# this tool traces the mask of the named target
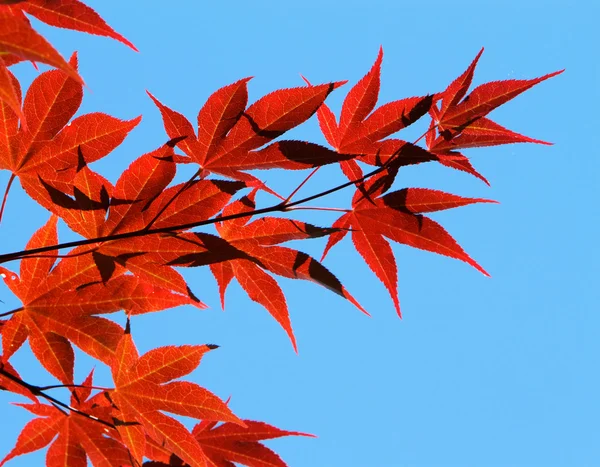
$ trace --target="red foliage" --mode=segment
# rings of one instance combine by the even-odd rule
[[[348,91],[338,120],[324,101],[342,82],[276,90],[248,106],[247,78],[218,89],[199,110],[196,125],[149,94],[162,115],[168,143],[136,159],[114,185],[87,166],[114,150],[142,118],[123,120],[97,112],[71,119],[81,104],[83,92],[75,54],[68,63],[30,25],[25,12],[49,24],[110,37],[136,49],[80,0],[3,0],[0,9],[0,168],[11,172],[0,215],[15,177],[31,198],[53,214],[33,236],[23,251],[0,255],[0,263],[21,259],[19,275],[1,266],[0,275],[23,306],[1,315],[0,388],[31,399],[31,403],[19,405],[37,416],[24,427],[13,450],[1,462],[48,446],[47,465],[148,465],[230,466],[234,464],[285,466],[282,460],[259,441],[302,433],[282,430],[260,422],[239,419],[217,396],[192,382],[174,381],[192,372],[213,345],[166,346],[138,355],[130,329],[131,317],[184,304],[205,307],[175,267],[209,266],[218,283],[223,307],[227,287],[235,277],[248,296],[272,314],[297,348],[285,297],[274,275],[317,282],[365,311],[321,261],[281,243],[328,236],[324,255],[350,231],[355,248],[389,292],[398,314],[397,267],[388,239],[464,261],[487,275],[442,226],[423,214],[489,201],[420,188],[391,189],[400,166],[435,161],[484,179],[459,149],[523,142],[547,143],[515,133],[486,118],[490,111],[559,71],[531,80],[513,80],[485,83],[468,92],[481,51],[466,71],[439,94],[396,100],[377,107],[383,50],[368,73]],[[273,206],[256,207],[257,192],[275,193],[250,171],[260,169],[312,170],[337,162],[350,182],[298,201],[280,198]],[[277,214],[351,185],[356,190],[351,205],[330,227],[321,227]],[[44,388],[25,382],[8,361],[26,341],[43,367],[73,393],[69,404],[50,396]],[[80,385],[74,384],[74,345],[111,369],[115,388],[93,388],[91,375]],[[30,86],[21,105],[21,86],[7,67],[22,60],[42,61],[59,69],[41,73]],[[329,149],[312,142],[276,139],[316,114]],[[391,136],[425,116],[432,117],[423,147]],[[198,164],[197,172],[188,182],[172,185],[178,164]],[[58,218],[85,240],[59,244],[57,232]],[[124,310],[128,321],[125,329],[104,315]],[[201,420],[192,430],[164,412]],[[214,223],[217,235],[189,229]]]

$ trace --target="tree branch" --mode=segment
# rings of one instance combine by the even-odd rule
[[[10,253],[0,255],[0,264],[19,259],[52,251],[123,239],[140,237],[148,235],[167,233],[199,227],[241,218],[251,217],[255,215],[265,214],[275,212],[286,212],[292,207],[318,199],[353,185],[364,182],[365,180],[384,171],[396,157],[398,152],[389,158],[383,165],[361,177],[316,194],[301,199],[293,202],[283,202],[263,208],[247,212],[243,212],[196,222],[181,224],[173,226],[151,229],[142,229],[134,231],[108,235],[90,239],[61,243],[53,245]]]
[[[111,428],[115,429],[115,425],[111,423],[98,418],[73,407],[47,394],[39,387],[28,383],[16,376],[8,372],[0,365],[0,375],[25,388],[36,396],[41,397],[56,405],[65,409]]]

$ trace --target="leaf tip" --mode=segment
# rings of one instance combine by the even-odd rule
[[[85,82],[78,72],[78,55],[77,51],[74,51],[69,60],[67,66],[60,67],[60,69],[69,75],[73,79],[79,83],[83,86],[86,86]]]
[[[344,288],[343,287],[343,292],[341,295],[349,301],[364,314],[369,317],[372,317],[370,313],[366,311],[360,303]]]
[[[149,90],[146,90],[146,94],[156,103],[157,100]]]
[[[567,69],[562,69],[557,71],[549,73],[541,77],[536,80],[536,84],[542,81],[549,79],[558,75],[562,74]]]
[[[397,315],[398,315],[399,319],[402,319],[403,318],[402,313],[399,302],[398,296],[396,294],[396,297],[392,297],[396,311]]]
[[[173,148],[181,141],[185,140],[188,136],[186,135],[182,136],[179,136],[171,139],[166,142],[165,145],[171,148]]]
[[[219,348],[221,346],[214,344],[208,344],[205,346],[211,350],[214,350]]]
[[[334,90],[348,83],[348,80],[340,80],[342,81],[338,81],[331,83],[332,85],[332,90]]]
[[[483,275],[487,277],[491,277],[491,276],[483,267],[479,265],[476,261],[472,260],[472,264],[471,262],[470,264],[483,274]]]
[[[76,51],[74,51],[69,60],[69,63],[76,71],[78,67],[78,52]]]

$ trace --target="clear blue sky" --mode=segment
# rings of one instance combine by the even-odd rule
[[[39,26],[66,57],[76,48],[80,54],[80,71],[89,86],[80,112],[101,111],[126,119],[143,113],[144,121],[117,151],[94,167],[114,180],[135,156],[153,149],[166,140],[158,112],[145,93],[145,89],[192,120],[209,93],[244,76],[254,76],[249,89],[253,100],[276,88],[302,85],[299,72],[314,82],[360,78],[371,67],[380,45],[384,47],[381,102],[439,91],[465,69],[482,45],[486,48],[475,77],[475,84],[497,79],[530,78],[566,67],[565,73],[532,89],[491,115],[499,123],[529,136],[554,142],[554,146],[516,145],[470,151],[475,166],[490,180],[492,188],[465,174],[431,164],[408,168],[398,176],[398,186],[430,187],[462,195],[493,198],[502,204],[467,207],[434,215],[493,277],[488,279],[461,262],[395,244],[399,270],[399,290],[404,319],[398,320],[388,295],[347,242],[335,248],[325,262],[374,317],[369,320],[342,299],[312,284],[282,280],[299,346],[299,355],[294,354],[284,333],[263,309],[251,302],[236,284],[229,290],[226,313],[220,311],[215,283],[207,270],[185,271],[193,289],[212,309],[204,311],[182,308],[135,319],[133,333],[142,351],[155,346],[188,342],[220,344],[221,348],[208,356],[192,377],[222,397],[232,397],[231,408],[242,418],[263,420],[283,428],[315,433],[318,439],[293,438],[270,443],[291,466],[368,466],[600,466],[600,379],[597,372],[600,349],[599,159],[597,145],[599,93],[598,8],[597,2],[521,1],[491,2],[307,1],[201,2],[88,2],[91,6],[142,51],[138,55],[115,41]],[[15,188],[0,230],[1,252],[21,249],[28,237],[47,217]],[[0,456],[9,451],[30,415],[7,402],[17,399],[0,392]],[[39,380],[27,350],[20,351],[14,359],[33,383],[51,384],[52,379]],[[286,193],[299,175],[263,171],[264,179]],[[323,142],[314,120],[293,132],[294,137]],[[333,171],[306,187],[306,195],[321,190],[337,179]],[[12,309],[17,303],[2,285],[0,311]],[[13,460],[13,466],[38,465],[42,454]],[[348,87],[336,91],[328,101],[337,112]],[[81,378],[90,370],[90,360],[78,356],[76,372]],[[27,64],[15,68],[27,83],[35,75]],[[303,247],[318,255],[325,243],[318,240]],[[336,217],[321,214],[310,218],[322,226]],[[99,383],[108,382],[108,371],[98,365]],[[345,203],[350,193],[331,198],[330,205]],[[8,175],[1,173],[0,188]]]

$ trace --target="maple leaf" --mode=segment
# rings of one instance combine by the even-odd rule
[[[102,113],[93,113],[80,116],[68,123],[79,107],[83,97],[82,85],[59,70],[50,70],[39,75],[33,82],[26,93],[22,109],[27,122],[27,128],[18,126],[18,117],[10,108],[3,107],[1,117],[0,169],[6,169],[12,172],[7,191],[14,178],[18,176],[22,186],[29,195],[45,207],[52,210],[54,203],[47,195],[39,179],[50,182],[59,189],[68,190],[72,185],[82,154],[86,163],[92,162],[105,156],[120,144],[131,130],[140,122],[141,117],[126,122]],[[76,67],[77,60],[75,54],[70,61]]]
[[[489,185],[488,181],[474,169],[467,157],[456,150],[460,149],[517,143],[525,143],[552,144],[513,132],[485,117],[489,112],[542,81],[561,73],[563,70],[530,80],[509,80],[486,83],[475,88],[470,94],[466,95],[471,84],[476,66],[483,52],[483,47],[468,68],[447,87],[443,92],[436,95],[436,101],[441,100],[441,105],[434,104],[429,110],[432,120],[426,136],[427,148],[438,157],[439,163],[472,174]]]
[[[478,120],[499,106],[507,102],[528,89],[541,82],[565,71],[561,70],[543,76],[538,78],[527,80],[512,80],[496,81],[483,84],[477,87],[459,103],[449,108],[438,122],[438,126],[441,132],[448,131],[452,133],[459,133]]]
[[[25,2],[21,2],[15,6],[0,5],[0,51],[14,54],[28,60],[45,63],[56,68],[60,69],[73,79],[81,83],[83,82],[76,70],[72,65],[65,61],[63,57],[53,48],[51,44],[47,41],[31,27],[30,22],[20,8],[20,4]]]
[[[135,160],[119,178],[111,195],[110,210],[107,220],[99,234],[104,235],[134,231],[140,229],[161,228],[197,222],[209,219],[222,210],[236,192],[246,187],[244,182],[220,180],[194,180],[168,187],[175,174],[175,156],[171,142],[162,147]]]
[[[337,134],[338,150],[369,154],[377,151],[375,143],[408,126],[416,121],[428,111],[432,103],[433,96],[407,98],[387,103],[375,109],[379,95],[381,65],[383,57],[383,51],[381,47],[378,56],[371,70],[351,89],[343,102]]]
[[[41,180],[45,194],[39,194],[38,198],[46,197],[51,207],[67,224],[71,229],[87,238],[95,238],[140,230],[169,227],[206,220],[219,213],[237,191],[246,187],[243,182],[219,180],[194,180],[166,188],[175,175],[173,147],[166,143],[163,147],[137,158],[121,176],[114,187],[110,182],[91,170],[81,161],[68,192],[64,193]],[[88,248],[103,283],[128,270],[139,279],[137,288],[143,288],[154,297],[161,297],[172,305],[189,303],[201,308],[207,307],[192,293],[182,276],[166,263],[174,258],[173,251],[180,252],[175,240],[161,238],[148,242],[141,235],[135,238],[103,242]],[[79,249],[71,254],[82,254],[86,249]]]
[[[243,420],[245,427],[236,424],[205,421],[200,422],[193,428],[192,433],[200,444],[207,458],[208,466],[231,466],[235,463],[252,467],[256,466],[267,467],[283,467],[287,465],[278,455],[264,445],[261,441],[287,436],[302,436],[313,437],[313,435],[292,431],[282,430],[266,423],[250,420]],[[150,445],[151,449],[147,450],[146,457],[153,459],[144,463],[143,467],[184,467],[188,465],[177,456],[160,446]]]
[[[563,72],[562,70],[529,80],[508,80],[489,82],[476,87],[470,94],[466,95],[471,84],[476,66],[483,52],[483,47],[465,72],[457,78],[441,93],[435,97],[442,100],[440,107],[434,106],[430,108],[430,114],[437,124],[439,132],[447,142],[463,132],[467,132],[461,143],[457,142],[455,147],[471,147],[518,142],[527,142],[546,143],[516,134],[487,119],[482,118],[496,108],[537,84]],[[440,144],[432,144],[440,149],[448,149]]]
[[[437,151],[436,156],[441,164],[470,174],[480,179],[489,186],[491,185],[486,178],[475,169],[468,158],[459,152],[447,150],[443,152]],[[428,130],[425,135],[426,147],[431,150],[437,136],[437,128],[434,119],[432,119]],[[432,110],[436,108],[432,106]]]
[[[120,341],[111,366],[115,388],[109,396],[113,404],[113,417],[117,419],[116,426],[125,443],[140,464],[145,450],[145,436],[143,430],[158,444],[165,447],[192,466],[207,466],[205,455],[199,443],[181,423],[160,411],[164,411],[209,421],[218,421],[231,422],[244,426],[244,422],[234,415],[223,401],[205,389],[191,382],[171,381],[191,372],[198,366],[203,355],[217,346],[203,345],[172,346],[156,348],[139,357],[131,336],[128,326]]]
[[[77,0],[55,0],[51,1],[43,0],[27,0],[19,5],[23,11],[32,15],[41,21],[49,25],[67,29],[75,30],[95,35],[104,36],[114,39],[123,43],[135,51],[139,51],[133,44],[121,35],[115,32],[92,8]]]
[[[234,277],[252,300],[262,305],[277,321],[287,333],[296,352],[297,347],[284,294],[275,280],[264,270],[289,278],[310,280],[318,283],[347,299],[362,311],[366,312],[347,291],[335,276],[320,263],[308,255],[299,251],[276,245],[291,240],[315,238],[330,234],[333,230],[320,228],[300,221],[266,216],[251,222],[247,219],[237,219],[217,223],[216,227],[221,239],[202,233],[191,234],[205,248],[199,252],[180,256],[170,264],[193,266],[209,264],[218,284],[223,308],[225,292]],[[221,215],[226,216],[244,212],[252,212],[255,208],[255,190],[250,194],[227,206]],[[184,237],[193,240],[190,235]]]
[[[10,0],[0,2],[0,52],[4,53],[8,52],[22,58],[36,62],[42,62],[61,70],[78,82],[83,83],[82,79],[73,65],[65,61],[63,57],[55,50],[53,46],[34,30],[24,13],[28,13],[49,25],[109,37],[119,41],[137,51],[134,45],[115,31],[91,8],[78,0],[30,0],[22,1]],[[0,90],[8,89],[3,84],[0,77]],[[0,91],[0,100],[5,97]]]
[[[55,406],[38,403],[34,404],[16,404],[38,416],[26,424],[18,438],[15,446],[1,462],[0,466],[18,456],[39,450],[51,444],[47,452],[47,465],[86,466],[88,457],[93,466],[120,465],[130,465],[130,456],[124,445],[113,438],[106,436],[110,417],[110,408],[97,404],[95,396],[90,399],[93,371],[78,389],[73,389],[70,406],[80,413],[68,413]],[[103,420],[106,424],[101,424],[96,420]]]
[[[24,258],[21,262],[21,279],[15,274],[0,266],[0,274],[11,291],[22,301],[23,305],[4,325],[2,331],[2,346],[5,360],[9,358],[28,338],[34,355],[49,372],[65,384],[72,384],[74,357],[70,342],[74,343],[94,357],[104,361],[109,361],[119,340],[122,328],[116,324],[103,318],[89,316],[89,311],[97,312],[99,303],[103,306],[107,305],[89,293],[86,300],[81,300],[83,295],[72,286],[79,280],[90,281],[90,272],[94,272],[92,262],[84,256],[74,258],[72,262],[62,261],[52,270],[57,254],[51,253],[43,257],[35,258]],[[51,218],[48,223],[34,234],[27,247],[34,248],[57,243],[56,228],[56,218]],[[119,309],[114,302],[110,308]]]
[[[126,231],[141,229],[149,224],[143,224],[144,210],[174,175],[174,163],[157,156],[162,151],[158,150],[136,160],[118,181],[115,189],[108,181],[85,166],[79,168],[68,193],[64,193],[41,180],[46,193],[39,198],[48,197],[52,202],[52,210],[58,214],[72,230],[88,238],[97,238],[105,232],[109,235],[122,230]],[[142,236],[125,242],[128,249],[122,252],[120,241],[104,242],[73,250],[69,256],[87,255],[88,262],[95,270],[96,274],[77,284],[78,288],[99,282],[106,286],[102,289],[88,289],[84,294],[114,294],[105,299],[107,303],[116,303],[115,298],[120,297],[120,305],[130,314],[144,313],[185,304],[191,304],[200,308],[206,307],[191,291],[182,276],[170,267],[164,265],[163,256],[156,249],[146,252]],[[205,194],[192,200],[188,199],[191,205],[198,205],[196,211],[205,213],[219,210],[220,206],[214,207],[214,199],[220,196]],[[169,175],[161,174],[162,170],[152,170],[163,165],[173,170]],[[133,199],[120,199],[115,197],[113,191],[127,196],[131,195]],[[168,217],[174,211],[164,208],[164,215]],[[196,195],[203,194],[191,188],[190,193]],[[128,271],[136,275],[122,277]],[[203,209],[199,201],[207,201]],[[225,205],[231,194],[221,202]],[[125,185],[129,194],[123,191]],[[212,186],[213,182],[203,182]],[[112,312],[108,309],[99,312]],[[186,211],[180,213],[185,217]],[[118,280],[107,283],[114,278]]]
[[[73,250],[72,255],[63,258],[55,267],[56,253],[35,257],[24,258],[21,262],[21,278],[7,269],[0,267],[0,271],[7,285],[23,304],[2,326],[2,345],[4,357],[7,361],[28,338],[34,355],[49,372],[65,384],[72,384],[74,358],[71,342],[94,358],[109,364],[122,334],[122,328],[112,321],[95,315],[115,312],[123,309],[132,315],[154,311],[195,302],[188,297],[154,285],[137,277],[123,274],[124,268],[106,282],[101,281],[93,254],[78,254],[78,250]],[[28,249],[57,244],[56,218],[52,217],[44,227],[37,231],[27,245]]]
[[[243,420],[246,427],[230,423],[225,423],[218,426],[213,422],[201,422],[194,427],[192,433],[200,443],[209,461],[218,466],[236,463],[248,466],[262,466],[285,467],[286,465],[277,454],[262,444],[259,441],[287,436],[313,436],[305,433],[283,430],[262,422]]]
[[[438,120],[443,117],[450,108],[455,106],[463,99],[472,83],[475,69],[484,49],[482,48],[466,70],[449,85],[444,92],[437,95],[436,98],[442,101],[439,109],[435,106],[430,109],[430,113],[434,118]]]
[[[396,167],[438,159],[436,156],[419,147],[398,139],[384,139],[412,124],[428,112],[433,102],[433,96],[413,97],[393,101],[376,108],[380,86],[380,79],[383,51],[381,47],[377,58],[371,69],[356,85],[351,88],[343,102],[339,123],[330,108],[325,103],[316,111],[321,130],[329,144],[333,146],[339,154],[355,154],[356,160],[369,164],[381,166],[393,158]],[[355,161],[343,160],[340,165],[344,174],[351,180],[362,178],[362,171]]]
[[[488,275],[456,242],[441,225],[429,218],[423,216],[422,213],[444,210],[475,203],[489,203],[494,201],[477,198],[466,198],[435,190],[416,188],[408,188],[392,192],[379,196],[385,189],[377,182],[382,178],[374,177],[358,188],[353,198],[353,211],[343,215],[331,226],[340,229],[329,237],[323,256],[351,230],[354,245],[369,267],[384,285],[391,296],[398,315],[401,316],[397,290],[397,267],[391,247],[386,238],[414,247],[458,259],[470,264],[484,274]]]
[[[297,141],[280,141],[259,151],[253,151],[300,124],[313,115],[332,91],[344,83],[340,82],[304,87],[277,90],[263,97],[247,108],[247,83],[250,78],[245,78],[222,88],[212,94],[199,112],[197,137],[192,124],[181,114],[170,109],[148,93],[161,112],[165,129],[170,138],[186,136],[176,144],[188,156],[189,161],[200,165],[200,171],[212,172],[246,182],[251,186],[265,188],[264,184],[243,170],[275,168],[300,169],[320,166],[351,157],[347,155],[340,155],[319,145]]]

